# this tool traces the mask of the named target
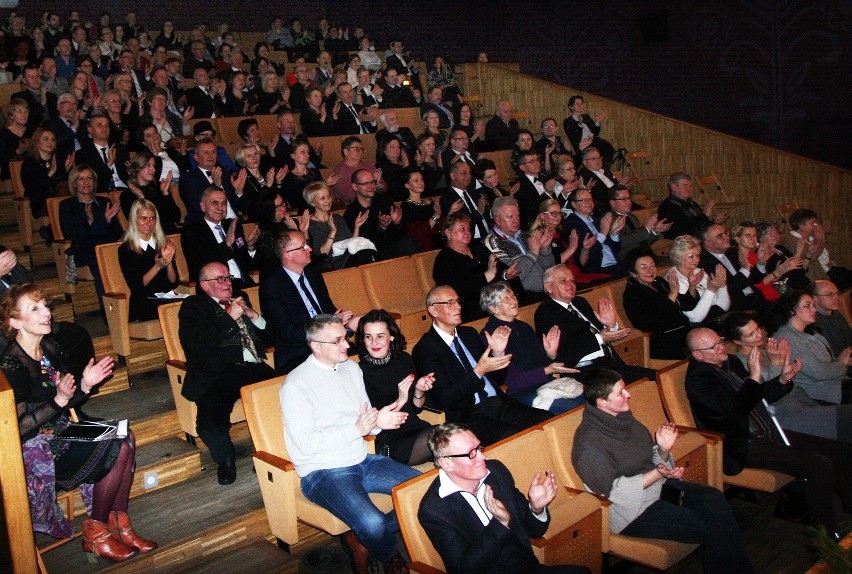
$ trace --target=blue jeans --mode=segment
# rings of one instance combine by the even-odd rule
[[[655,502],[621,531],[622,535],[640,538],[653,538],[690,543],[704,544],[704,558],[703,569],[705,574],[752,574],[754,570],[743,548],[739,527],[731,509],[721,492],[708,486],[677,480],[668,480],[671,485],[681,488],[684,492],[683,504],[679,506],[660,500]]]
[[[396,552],[397,541],[394,535],[400,528],[394,511],[383,514],[370,500],[368,493],[391,494],[392,487],[419,475],[417,470],[394,461],[388,457],[368,454],[362,462],[353,466],[331,469],[315,470],[301,479],[301,490],[309,500],[323,507],[349,526],[374,559],[389,560]]]

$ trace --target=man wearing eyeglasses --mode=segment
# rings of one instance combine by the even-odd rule
[[[852,329],[844,316],[840,311],[842,303],[838,286],[828,280],[817,280],[808,287],[808,291],[813,297],[816,304],[817,315],[814,325],[829,342],[834,356],[838,356],[846,349],[852,346]]]
[[[553,198],[553,194],[546,190],[544,178],[540,177],[542,170],[541,158],[536,150],[532,149],[520,153],[517,158],[517,167],[521,173],[518,179],[519,189],[514,195],[519,205],[522,229],[528,229],[538,213],[539,204],[544,200]]]
[[[572,211],[563,222],[564,237],[568,237],[575,229],[582,244],[589,235],[596,237],[596,242],[587,248],[585,244],[581,245],[582,250],[580,254],[587,257],[578,257],[582,271],[589,273],[602,273],[618,276],[625,276],[626,272],[618,260],[617,255],[621,247],[620,240],[620,233],[624,227],[627,217],[621,216],[614,217],[612,213],[607,213],[601,217],[593,216],[594,202],[591,192],[583,188],[579,188],[569,198],[569,204]],[[581,263],[585,258],[586,264]]]
[[[384,562],[384,572],[391,574],[406,574],[410,571],[397,550],[396,532],[400,529],[395,513],[384,514],[368,497],[368,492],[390,495],[392,487],[418,475],[418,471],[384,456],[368,454],[364,437],[400,427],[409,415],[399,410],[403,405],[396,401],[379,410],[371,405],[364,386],[362,370],[348,357],[347,331],[340,317],[321,313],[305,324],[302,334],[310,349],[310,356],[290,373],[281,387],[280,398],[285,428],[284,436],[288,454],[301,480],[300,488],[307,499],[331,512],[352,529],[342,536],[352,550],[357,574],[367,574],[370,557]]]
[[[412,354],[418,376],[434,373],[435,381],[427,399],[427,405],[445,411],[447,421],[463,423],[471,428],[486,445],[493,444],[522,430],[541,423],[550,418],[551,414],[547,411],[528,406],[508,396],[491,377],[508,366],[512,356],[505,353],[510,331],[508,327],[498,327],[492,334],[484,333],[489,346],[484,347],[477,330],[461,325],[461,307],[457,292],[449,286],[436,286],[428,292],[426,302],[427,311],[432,319],[432,326],[415,345]]]
[[[529,538],[544,536],[551,520],[546,506],[556,497],[558,487],[553,472],[537,473],[531,482],[527,498],[515,486],[515,481],[506,466],[497,460],[489,460],[483,452],[483,444],[471,429],[461,423],[445,423],[432,429],[429,436],[429,446],[439,470],[438,477],[427,490],[419,507],[418,518],[433,545],[441,557],[448,573],[550,573],[577,574],[589,572],[586,568],[574,566],[542,566],[532,551]]]
[[[844,442],[789,430],[779,431],[766,405],[777,401],[792,390],[793,380],[801,368],[801,360],[785,356],[780,376],[764,381],[762,377],[761,355],[756,347],[749,357],[747,367],[727,354],[724,338],[709,328],[695,328],[687,336],[687,345],[691,355],[685,382],[686,392],[697,427],[724,434],[723,453],[723,466],[725,475],[736,475],[746,468],[768,469],[805,479],[807,506],[812,519],[826,528],[830,536],[838,540],[838,520],[833,503],[833,492],[837,492],[847,510],[852,510],[852,447]]]
[[[331,300],[321,274],[305,268],[310,264],[312,250],[306,237],[299,231],[283,231],[276,242],[276,249],[282,266],[264,278],[260,285],[259,295],[262,307],[270,322],[275,353],[276,373],[286,374],[304,361],[310,354],[310,349],[305,340],[305,325],[314,317],[320,314],[332,314],[338,317],[353,331],[357,328],[358,317],[353,317],[353,312],[338,309]]]
[[[376,173],[367,169],[360,169],[351,174],[350,183],[356,199],[350,203],[343,216],[350,229],[356,229],[356,220],[366,214],[367,219],[360,226],[360,237],[368,239],[375,245],[381,259],[385,260],[397,257],[413,255],[417,250],[417,244],[413,237],[409,236],[402,224],[402,211],[383,193],[376,193],[379,182],[376,178]]]
[[[269,330],[263,317],[251,307],[247,297],[234,286],[228,267],[219,261],[203,265],[198,278],[199,293],[183,300],[179,313],[179,337],[186,356],[187,372],[181,392],[183,396],[197,404],[196,427],[200,437],[210,450],[211,457],[218,465],[217,478],[221,485],[232,484],[236,478],[235,449],[229,434],[231,410],[240,396],[240,387],[273,377],[275,371],[264,362]]]

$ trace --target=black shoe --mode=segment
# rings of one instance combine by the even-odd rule
[[[53,242],[53,236],[50,227],[46,226],[41,226],[38,232],[39,236],[44,239],[47,247],[51,246]]]
[[[220,485],[229,485],[235,483],[237,472],[235,464],[235,459],[232,457],[218,465],[217,477]]]

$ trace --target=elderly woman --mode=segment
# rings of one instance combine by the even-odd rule
[[[802,257],[791,257],[778,264],[770,271],[767,266],[769,260],[775,253],[774,246],[759,243],[756,225],[749,221],[742,221],[732,227],[731,235],[737,246],[739,266],[748,269],[756,266],[762,277],[760,282],[753,286],[759,289],[767,301],[775,302],[782,296],[774,284],[782,278],[786,273],[795,269],[801,269],[803,261]]]
[[[774,221],[765,220],[755,223],[758,249],[764,249],[771,253],[766,263],[766,272],[771,281],[782,286],[781,290],[788,289],[804,289],[811,283],[801,264],[790,261],[802,259],[807,243],[803,240],[796,245],[795,252],[789,251],[784,246],[780,244],[781,236]]]
[[[686,336],[691,327],[690,320],[681,311],[679,300],[679,282],[675,273],[668,273],[665,278],[658,276],[655,259],[652,253],[641,249],[636,249],[628,254],[625,263],[629,274],[623,297],[623,303],[626,314],[634,328],[651,333],[650,342],[650,355],[652,359],[675,360],[687,358]]]
[[[127,94],[116,89],[110,89],[105,92],[101,99],[101,111],[109,117],[110,131],[109,142],[111,145],[117,143],[127,143],[134,124],[134,119],[125,110],[135,109],[137,107],[132,105]],[[122,82],[133,82],[129,74],[122,75]],[[118,83],[117,74],[113,82]]]
[[[235,198],[233,208],[242,216],[246,217],[250,221],[257,221],[256,206],[258,199],[263,191],[270,188],[280,189],[288,169],[282,168],[276,171],[273,166],[264,174],[260,168],[263,152],[261,145],[254,143],[247,143],[240,146],[237,150],[235,156],[236,163],[242,168],[230,177],[235,190]]]
[[[717,265],[715,275],[709,275],[699,268],[701,245],[697,239],[688,235],[682,235],[675,238],[670,246],[669,257],[675,266],[669,272],[677,278],[678,286],[678,302],[683,313],[693,325],[717,318],[730,308],[730,297],[728,293],[726,272],[721,264]]]
[[[488,249],[479,242],[472,242],[470,217],[461,210],[448,215],[444,224],[444,233],[447,243],[436,256],[432,274],[436,285],[448,285],[456,291],[460,300],[462,311],[462,322],[466,323],[487,316],[479,307],[479,297],[481,289],[498,278],[498,260],[496,254],[492,254]]]
[[[170,234],[177,233],[177,226],[181,219],[181,213],[171,194],[170,188],[171,180],[171,172],[166,173],[166,178],[161,181],[156,180],[156,159],[148,150],[137,152],[130,161],[128,168],[128,188],[123,191],[119,198],[122,210],[129,223],[131,219],[131,208],[138,199],[145,199],[151,202],[156,208],[158,215],[157,227],[163,229],[165,233]]]
[[[7,125],[0,130],[0,179],[5,180],[10,180],[9,161],[13,159],[19,159],[28,151],[29,139],[33,132],[33,128],[29,127],[27,123],[29,116],[29,106],[25,100],[16,98],[12,100],[7,109]]]
[[[158,212],[154,203],[142,197],[133,203],[128,215],[128,227],[123,237],[123,242],[118,251],[118,257],[121,270],[130,290],[129,309],[129,321],[146,321],[156,319],[159,304],[170,301],[169,299],[157,299],[155,294],[168,292],[174,289],[178,283],[176,264],[174,260],[175,246],[165,235],[158,219]]]
[[[369,69],[363,66],[358,69],[356,79],[358,84],[354,87],[356,95],[355,103],[367,107],[379,107],[379,102],[377,98],[383,93],[383,87],[373,84],[373,79]]]
[[[784,296],[778,303],[782,321],[785,316],[787,321],[774,332],[773,337],[778,339],[785,338],[789,341],[791,356],[802,359],[802,368],[795,380],[795,385],[802,387],[811,399],[827,404],[850,403],[849,391],[850,387],[849,368],[852,363],[852,348],[848,348],[835,356],[827,340],[813,329],[817,314],[816,304],[812,296],[803,291],[792,291]]]
[[[76,267],[89,266],[99,299],[103,296],[103,286],[95,255],[95,245],[116,242],[123,232],[117,216],[120,209],[120,202],[112,203],[95,195],[97,184],[97,176],[93,169],[82,163],[74,167],[68,177],[68,187],[72,196],[59,202],[59,215],[60,227],[64,238],[70,242],[70,246],[66,251],[73,266],[73,274],[76,275]]]
[[[149,106],[149,112],[140,118],[140,125],[152,124],[156,127],[162,142],[166,143],[174,138],[189,135],[190,129],[187,122],[192,116],[193,110],[189,108],[180,116],[170,111],[167,105],[168,93],[159,87],[152,87],[148,91],[145,99]]]
[[[790,393],[773,403],[774,412],[782,428],[799,432],[848,442],[852,442],[852,405],[825,405],[811,398],[798,383],[798,377],[793,381],[794,387]],[[755,348],[760,355],[763,380],[768,380],[780,375],[785,360],[789,362],[795,358],[792,354],[788,339],[768,339],[762,327],[744,312],[733,312],[725,320],[725,333],[737,346],[736,356],[748,369],[748,357]]]
[[[45,128],[40,128],[34,132],[29,144],[28,156],[23,162],[21,168],[21,177],[25,196],[29,198],[33,217],[37,218],[47,216],[46,199],[57,195],[60,183],[66,180],[67,174],[73,165],[74,158],[72,154],[64,158],[56,157],[56,138],[54,132]]]
[[[406,340],[394,319],[384,310],[372,310],[363,316],[358,324],[355,341],[360,357],[359,365],[363,373],[364,385],[372,407],[380,409],[397,401],[403,402],[400,412],[408,412],[408,418],[398,429],[384,430],[376,436],[376,453],[388,456],[402,464],[415,465],[429,461],[432,457],[427,444],[427,439],[431,426],[417,416],[422,410],[425,403],[425,395],[431,388],[435,378],[432,373],[415,380],[415,369],[411,356],[405,351]]]
[[[347,240],[360,237],[360,228],[367,220],[369,215],[366,211],[356,218],[354,230],[351,231],[342,215],[332,213],[333,195],[327,182],[318,181],[307,184],[303,193],[306,203],[312,207],[314,212],[309,218],[308,236],[313,249],[312,256],[324,269],[331,270],[353,267],[378,260],[378,255],[374,247],[364,245],[359,249],[343,247],[347,244],[339,244],[335,250],[335,244]],[[307,210],[302,217],[308,217]]]
[[[513,359],[505,373],[505,380],[500,381],[506,385],[510,396],[530,406],[546,409],[555,414],[566,412],[583,403],[582,386],[578,383],[573,386],[574,393],[556,389],[548,389],[555,395],[562,394],[561,398],[554,398],[545,392],[537,401],[539,387],[551,380],[551,375],[580,372],[575,369],[565,367],[563,363],[554,361],[558,348],[560,336],[559,326],[554,326],[541,340],[531,325],[516,319],[519,312],[518,300],[509,284],[502,281],[483,286],[480,296],[480,308],[490,316],[482,331],[483,343],[488,346],[486,334],[492,334],[498,327],[503,326],[510,328],[511,332],[505,352],[512,355]],[[570,398],[566,395],[575,395]]]
[[[34,529],[58,537],[73,537],[73,532],[55,502],[56,487],[69,491],[79,486],[87,501],[91,500],[91,515],[83,524],[83,549],[94,559],[99,556],[118,561],[128,559],[138,551],[147,552],[157,547],[156,543],[140,538],[132,529],[127,512],[135,462],[135,444],[132,432],[125,437],[93,442],[63,440],[62,434],[69,426],[69,409],[81,403],[92,389],[112,374],[113,359],[108,355],[96,363],[93,357],[83,370],[79,382],[68,371],[69,360],[51,335],[51,313],[44,293],[34,284],[17,284],[8,289],[0,302],[0,318],[5,336],[13,340],[0,359],[0,365],[14,393],[31,502]]]

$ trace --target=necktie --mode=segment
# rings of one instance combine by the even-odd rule
[[[780,442],[786,442],[781,435],[772,421],[772,417],[767,409],[765,401],[761,401],[750,411],[748,415],[750,431],[755,438],[766,438]],[[739,391],[744,382],[738,375],[730,371],[726,363],[720,370],[726,378],[735,391]]]
[[[600,334],[600,330],[592,323],[583,316],[579,312],[572,304],[568,304],[567,311],[580,320],[586,323],[591,333],[595,335]],[[604,341],[600,345],[606,359],[609,359],[613,357],[612,351],[608,343]]]
[[[469,211],[473,222],[478,232],[478,238],[483,238],[487,235],[488,231],[483,219],[472,199],[466,191],[462,191],[462,199]]]
[[[202,169],[202,171],[207,178],[207,179],[212,181],[211,172],[205,169]]]
[[[94,223],[94,217],[91,202],[85,202],[84,205],[84,210],[86,215],[87,221],[90,226]]]
[[[306,280],[304,274],[299,277],[298,282],[302,291],[308,300],[310,304],[313,308],[314,312],[313,316],[322,312],[322,309],[312,295],[310,290],[308,288]]]
[[[102,150],[101,151],[104,162],[108,167],[109,165],[109,158],[107,152],[107,148],[105,147],[100,149]]]
[[[231,303],[229,299],[219,299],[219,304],[223,306],[225,310],[226,313],[228,313],[230,309]]]
[[[466,372],[470,372],[471,368],[470,362],[468,360],[460,340],[456,335],[453,340],[453,347],[456,354],[458,358]]]
[[[458,359],[466,372],[471,372],[475,366],[470,360],[462,343],[457,335],[453,337],[452,348]],[[482,378],[485,388],[485,392],[476,392],[476,404],[483,404],[487,411],[487,404],[482,400],[490,396],[495,396],[496,392],[487,377],[483,374]]]
[[[242,347],[248,350],[255,362],[260,362],[254,342],[251,337],[245,315],[241,315],[236,321],[239,329],[241,342]],[[225,313],[228,313],[231,307],[230,299],[223,299],[218,302],[225,307]]]
[[[214,227],[214,228],[218,233],[220,238],[224,243],[226,236],[221,225],[217,223]]]

